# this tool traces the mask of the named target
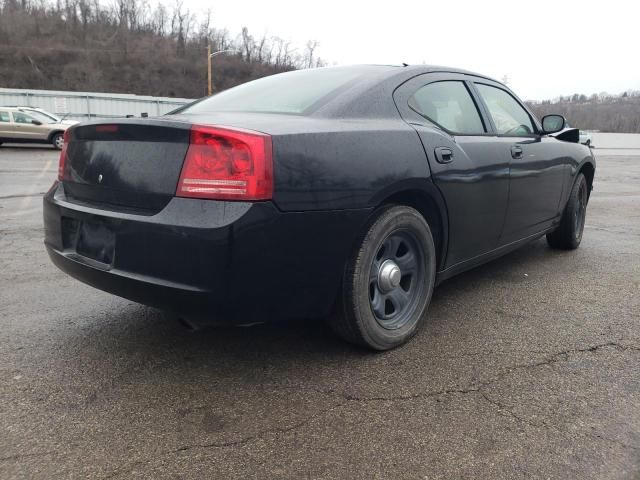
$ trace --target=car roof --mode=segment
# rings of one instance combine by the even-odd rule
[[[311,114],[316,116],[332,118],[361,117],[363,118],[372,117],[382,118],[397,115],[397,108],[392,101],[377,101],[381,99],[391,99],[394,91],[402,84],[411,79],[426,74],[437,74],[464,75],[497,83],[510,91],[508,87],[490,77],[463,69],[445,66],[431,65],[365,65],[372,67],[364,72],[357,84],[344,91],[337,93]],[[348,66],[324,67],[322,68],[362,68],[364,65],[350,65]],[[369,101],[362,100],[367,97]]]
[[[36,107],[32,107],[24,106],[25,107],[19,106],[0,106],[0,108],[4,109],[5,110],[17,111],[28,110],[33,110],[37,111],[41,109]]]
[[[389,76],[395,76],[399,74],[407,74],[407,76],[414,76],[426,73],[438,73],[436,72],[447,73],[460,74],[473,76],[493,81],[499,83],[503,83],[486,75],[460,68],[438,65],[432,65],[422,64],[416,65],[402,64],[400,65],[373,65],[371,66],[387,67]],[[352,65],[355,67],[358,65]]]

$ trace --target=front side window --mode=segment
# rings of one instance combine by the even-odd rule
[[[533,134],[536,130],[530,116],[522,106],[508,93],[502,89],[487,85],[481,84],[475,84],[478,90],[488,108],[497,130],[497,133],[501,135],[528,135]]]
[[[20,112],[15,112],[13,113],[14,121],[15,123],[28,124],[32,123],[32,118],[28,115],[24,113]]]
[[[10,122],[10,120],[9,113],[6,111],[0,111],[0,122]]]
[[[441,81],[426,85],[417,90],[409,100],[409,106],[420,115],[451,132],[461,134],[481,134],[486,132],[485,128],[477,108],[465,84],[460,81]]]

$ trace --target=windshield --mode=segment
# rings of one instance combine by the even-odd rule
[[[333,67],[294,71],[266,77],[240,85],[177,110],[171,113],[206,113],[218,111],[247,111],[304,114],[313,106],[329,95],[352,85],[366,73],[381,68],[377,66],[358,66],[356,67]]]
[[[35,119],[43,123],[57,123],[57,120],[54,119],[49,116],[37,111],[30,110],[27,110],[22,112],[27,114],[34,119]]]
[[[61,121],[61,118],[49,112],[37,110],[39,111],[36,111],[42,115],[46,116],[55,121],[56,123]]]

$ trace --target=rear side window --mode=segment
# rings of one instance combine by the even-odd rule
[[[409,106],[415,111],[429,120],[451,132],[462,134],[481,134],[486,132],[479,112],[465,84],[460,81],[442,81],[426,85],[417,90],[409,100]]]
[[[475,84],[478,90],[488,108],[495,125],[498,134],[507,135],[528,135],[533,134],[536,130],[530,116],[522,106],[507,92],[503,90],[492,86],[481,84]]]
[[[380,67],[370,66],[342,67],[323,68],[294,71],[266,77],[240,85],[180,109],[171,113],[207,113],[219,111],[236,111],[286,113],[302,114],[323,99],[333,95],[355,83],[364,75]]]
[[[0,111],[0,122],[10,122],[10,120],[9,113],[6,111]]]

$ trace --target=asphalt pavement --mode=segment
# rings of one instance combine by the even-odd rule
[[[45,147],[0,148],[0,478],[237,479],[455,479],[459,478],[640,479],[640,152],[600,153],[582,246],[571,253],[550,250],[543,239],[501,259],[454,278],[436,289],[425,326],[408,345],[387,353],[371,354],[338,341],[319,321],[243,328],[189,328],[175,317],[90,288],[61,273],[50,263],[43,246],[41,197],[56,176],[58,153]]]

